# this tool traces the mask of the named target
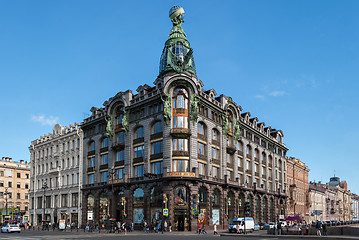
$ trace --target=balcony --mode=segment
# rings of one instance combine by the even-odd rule
[[[259,177],[259,173],[257,172],[255,172],[255,176],[258,177]]]
[[[238,150],[237,153],[239,155],[243,157],[243,151]]]
[[[189,137],[191,134],[189,129],[185,128],[173,128],[172,130],[171,128],[171,133],[170,133],[172,137],[177,138],[183,138],[181,139],[189,138]]]
[[[259,159],[260,158],[256,157],[254,159],[255,162],[259,163]]]
[[[266,161],[264,160],[260,161],[262,162],[262,164],[266,165]]]
[[[140,138],[134,139],[133,142],[134,145],[137,144],[143,143],[144,142],[144,138],[142,137]]]
[[[226,147],[227,153],[233,155],[236,151],[236,150],[235,146],[231,145]]]
[[[246,157],[246,158],[251,160],[252,159],[252,155],[251,154],[247,154]]]
[[[114,130],[115,130],[116,133],[122,131],[123,129],[123,128],[122,124],[117,124],[119,125],[116,125]]]
[[[139,158],[134,158],[133,160],[133,164],[141,163],[144,162],[144,158],[142,157],[137,157]]]
[[[251,169],[247,169],[246,172],[248,174],[252,174],[252,170]]]
[[[269,167],[272,168],[272,163],[269,163]]]
[[[100,153],[108,152],[108,147],[104,147],[100,149]]]
[[[125,163],[123,159],[122,161],[116,161],[115,163],[115,167],[121,166],[119,167],[124,166]]]
[[[207,156],[206,155],[198,154],[198,159],[205,160],[206,161],[207,160]]]
[[[88,167],[87,172],[94,172],[95,171],[95,167]]]
[[[100,170],[107,169],[108,169],[108,164],[104,164],[100,165]]]
[[[267,176],[264,174],[262,176],[263,179],[266,179]]]
[[[228,163],[227,161],[227,168],[229,168],[233,169],[233,163]]]
[[[203,141],[207,142],[207,137],[204,135],[200,134],[199,133],[197,137],[199,137],[197,138]]]
[[[88,152],[87,156],[91,156],[95,155],[95,150],[91,150],[93,151],[88,151]]]
[[[159,153],[155,154],[151,154],[150,156],[150,160],[163,158],[163,153]]]
[[[159,139],[163,137],[163,132],[158,132],[160,133],[151,134],[150,136],[150,140]]]
[[[125,142],[120,142],[122,143],[115,143],[112,145],[112,149],[116,151],[119,151],[124,149],[125,147]]]
[[[215,164],[220,165],[220,160],[218,159],[212,159],[212,163]]]
[[[220,142],[217,140],[212,140],[212,144],[218,146],[220,146]]]
[[[238,170],[242,172],[243,172],[243,167],[238,167]]]
[[[189,152],[187,151],[172,151],[172,156],[189,156]]]

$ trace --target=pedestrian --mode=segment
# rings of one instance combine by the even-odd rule
[[[127,232],[127,229],[126,222],[124,222],[122,226],[122,228],[126,235]]]
[[[327,233],[327,223],[325,222],[323,226],[323,236],[328,236]]]
[[[120,233],[121,229],[121,222],[119,221],[118,220],[117,225],[116,223],[118,233]]]
[[[172,232],[172,225],[170,220],[168,226],[169,224],[169,232]]]
[[[316,225],[316,234],[319,236],[321,236],[321,229],[322,225],[320,221],[317,220]]]
[[[277,223],[275,223],[273,229],[273,235],[276,235],[278,226],[277,227]]]
[[[167,231],[167,221],[164,221],[164,231]]]
[[[131,232],[135,231],[134,230],[134,224],[135,223],[131,222]]]
[[[216,222],[213,227],[214,231],[214,235],[218,234],[217,229],[217,227]]]
[[[280,222],[278,222],[278,235],[281,235],[282,233],[282,223]]]
[[[205,229],[205,224],[203,224],[203,226],[202,230],[203,234],[207,234],[206,230]]]

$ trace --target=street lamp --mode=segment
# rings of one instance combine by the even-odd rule
[[[114,184],[114,180],[117,176],[117,173],[115,168],[113,166],[108,172],[108,174],[111,179],[112,195],[113,196],[111,202],[111,213],[110,215],[112,219],[114,217],[112,212],[113,208],[113,205],[115,201],[114,196],[114,190],[113,186]]]
[[[43,184],[42,189],[44,193],[44,199],[43,214],[43,220],[42,218],[43,222],[43,231],[45,227],[45,221],[44,223],[45,217],[45,210],[46,200],[45,193],[47,188],[48,188],[46,180]]]
[[[10,193],[9,194],[8,189],[6,186],[4,194],[6,197],[6,203],[5,207],[6,209],[5,216],[9,215],[8,214],[7,207],[8,206],[7,203],[7,197]]]

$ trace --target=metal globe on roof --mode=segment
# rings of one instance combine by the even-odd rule
[[[179,6],[172,6],[169,12],[169,16],[172,22],[177,25],[178,24],[183,22],[184,20],[184,13],[185,13],[183,8]]]

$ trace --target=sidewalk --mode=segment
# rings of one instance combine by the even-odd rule
[[[250,237],[257,238],[259,237],[272,238],[278,239],[283,238],[291,238],[296,239],[300,238],[307,239],[323,239],[321,238],[330,239],[359,239],[359,237],[353,236],[341,236],[339,235],[335,236],[335,235],[331,236],[327,236],[307,235],[271,235],[264,233],[254,232],[254,233],[243,235],[245,234],[226,233],[220,233],[220,236],[227,237],[229,236],[234,237],[236,236],[242,238],[240,237],[252,238]]]

